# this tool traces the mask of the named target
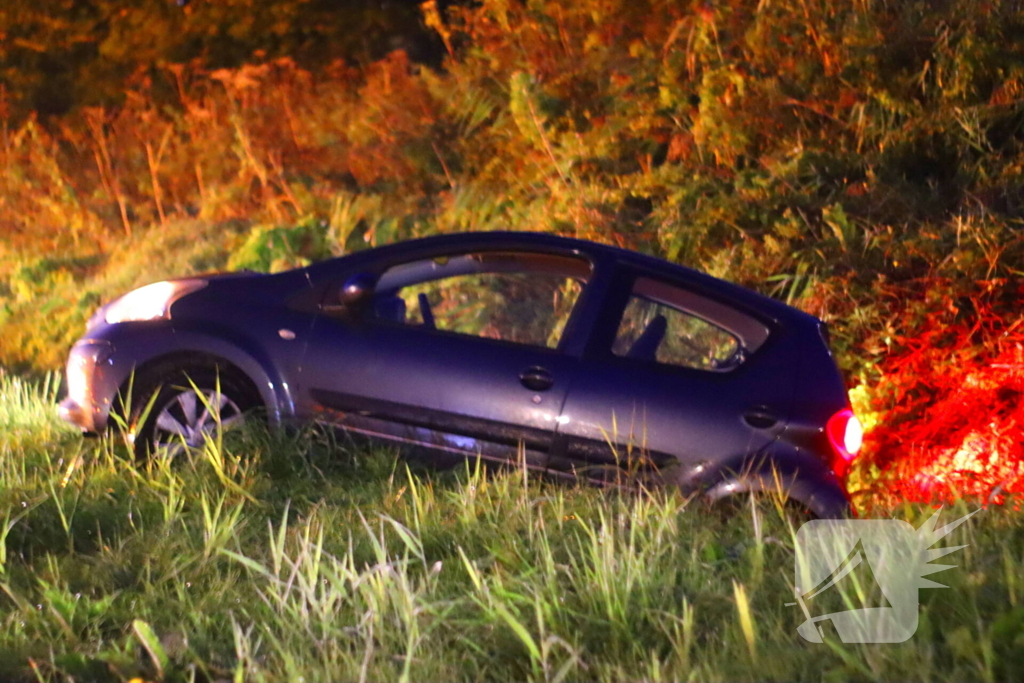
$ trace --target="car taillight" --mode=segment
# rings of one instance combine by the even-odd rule
[[[843,409],[831,417],[826,426],[826,432],[830,443],[835,453],[833,468],[838,476],[844,476],[849,464],[860,450],[863,438],[863,429],[859,420],[850,409]]]

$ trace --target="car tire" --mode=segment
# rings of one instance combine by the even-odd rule
[[[725,520],[740,517],[749,517],[751,513],[751,497],[763,505],[763,511],[772,511],[776,506],[778,494],[773,492],[754,490],[739,493],[708,501],[711,508],[721,519]],[[781,507],[777,510],[780,516],[789,522],[793,528],[797,529],[805,523],[820,518],[806,505],[790,496],[785,496],[781,503]]]
[[[187,448],[200,448],[221,429],[230,429],[240,426],[252,410],[260,405],[259,397],[247,379],[239,376],[238,372],[222,368],[215,364],[182,365],[152,367],[136,379],[132,392],[130,418],[128,422],[131,442],[137,459],[147,459],[161,448],[177,456]]]

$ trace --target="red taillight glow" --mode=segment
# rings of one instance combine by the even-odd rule
[[[843,409],[835,414],[828,422],[826,428],[826,433],[836,455],[833,466],[838,476],[843,476],[849,464],[857,454],[862,446],[863,436],[863,429],[859,420],[850,409]]]

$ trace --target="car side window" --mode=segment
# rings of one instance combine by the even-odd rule
[[[612,350],[618,356],[701,370],[722,371],[731,369],[743,361],[743,347],[737,335],[708,319],[708,312],[714,312],[719,305],[691,292],[645,277],[638,277],[635,282],[633,291],[625,309]]]
[[[538,253],[483,252],[413,262],[393,267],[383,274],[378,283],[374,311],[379,319],[449,332],[549,348],[557,347],[572,310],[590,274],[590,264],[583,259]]]

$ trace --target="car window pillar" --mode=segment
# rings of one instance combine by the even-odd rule
[[[580,309],[580,317],[587,321],[588,327],[585,338],[581,340],[577,354],[585,358],[601,358],[609,355],[618,330],[619,324],[631,294],[635,274],[630,268],[612,263],[607,263],[594,278],[592,298],[585,302],[588,306],[587,310]]]

